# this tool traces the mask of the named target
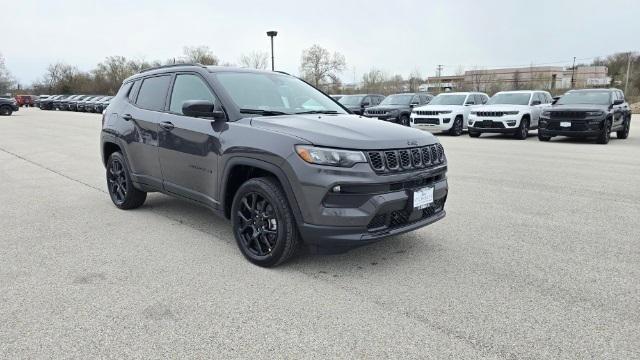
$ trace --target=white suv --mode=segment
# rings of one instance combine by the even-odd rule
[[[515,138],[523,140],[527,138],[529,129],[537,129],[540,116],[543,110],[547,107],[551,106],[552,98],[548,92],[544,91],[505,91],[496,93],[487,103],[486,105],[474,108],[469,115],[468,124],[468,132],[470,137],[479,137],[481,133],[504,133],[513,134]]]
[[[432,132],[436,131],[440,132],[445,131],[454,136],[459,136],[467,126],[468,117],[471,111],[477,106],[487,103],[489,98],[485,93],[467,92],[456,92],[452,93],[443,93],[435,97],[426,106],[417,107],[412,110],[410,125],[412,127]]]

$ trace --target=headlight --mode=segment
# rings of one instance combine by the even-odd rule
[[[505,115],[515,115],[519,114],[519,111],[506,111],[502,113]]]
[[[551,115],[551,111],[544,111],[542,114],[543,117],[550,117]]]
[[[600,116],[604,114],[602,111],[587,111],[586,114],[586,116]]]
[[[312,164],[342,167],[351,167],[357,163],[366,163],[367,160],[363,152],[338,149],[324,148],[317,147],[306,145],[297,145],[295,148],[297,154],[305,161]]]

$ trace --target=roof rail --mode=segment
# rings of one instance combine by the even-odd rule
[[[287,75],[292,75],[288,73],[283,71],[273,71],[275,72]]]
[[[141,70],[140,73],[156,70],[161,69],[174,67],[187,66],[196,66],[204,68],[206,68],[206,66],[202,64],[198,63],[175,63],[177,64],[160,65],[162,66],[153,67]]]

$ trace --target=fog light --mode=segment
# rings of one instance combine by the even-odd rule
[[[443,122],[445,123],[449,123],[450,122],[450,118],[443,118]]]
[[[332,188],[332,192],[336,193],[340,193],[341,192],[341,188],[340,185],[337,185]]]
[[[507,125],[510,126],[514,126],[516,125],[516,121],[507,121]]]

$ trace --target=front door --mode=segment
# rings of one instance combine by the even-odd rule
[[[182,115],[182,104],[188,100],[208,100],[218,104],[213,93],[202,77],[193,73],[178,73],[175,78],[171,93],[169,108],[160,121],[159,152],[164,187],[166,191],[194,200],[214,208],[220,203],[216,193],[217,185],[218,161],[220,153],[219,130],[215,130],[215,122],[211,119],[190,117]]]

